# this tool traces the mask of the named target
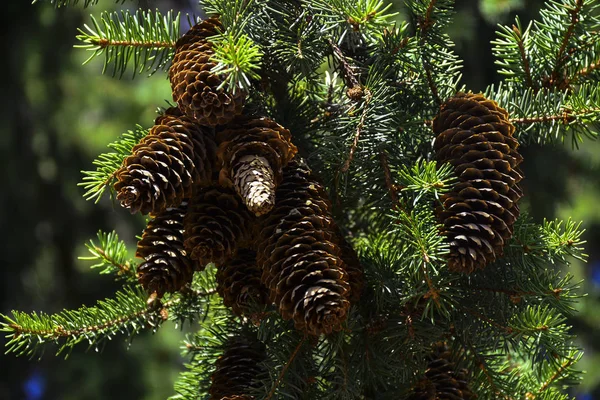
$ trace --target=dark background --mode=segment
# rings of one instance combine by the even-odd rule
[[[92,169],[91,161],[118,135],[139,123],[147,127],[153,122],[155,108],[171,97],[169,85],[164,75],[118,80],[101,75],[101,61],[81,67],[88,54],[73,48],[77,28],[88,22],[90,13],[98,15],[101,7],[115,2],[100,0],[101,6],[86,9],[79,7],[56,10],[46,3],[31,5],[28,0],[4,1],[0,18],[0,82],[0,164],[3,182],[0,188],[0,312],[7,313],[12,309],[52,312],[94,304],[96,300],[111,296],[120,285],[107,276],[101,276],[76,257],[87,255],[83,244],[94,237],[98,230],[117,230],[122,237],[132,240],[142,229],[144,221],[113,205],[106,197],[97,206],[82,199],[83,189],[77,186],[81,178],[80,170]],[[100,355],[80,344],[66,360],[52,356],[52,347],[40,361],[0,354],[0,400],[99,399],[163,399],[172,394],[172,383],[182,366],[179,347],[184,334],[167,323],[156,335],[145,334],[135,339],[130,347],[120,338],[111,341]],[[528,147],[523,149],[526,199],[525,207],[536,220],[558,217],[585,221],[589,264],[574,263],[571,269],[578,279],[586,279],[582,291],[590,294],[579,304],[580,313],[570,321],[587,353],[580,367],[589,371],[578,392],[573,393],[579,399],[600,398],[600,315],[594,312],[600,303],[600,144],[587,142],[578,152],[568,147]],[[477,92],[498,79],[489,41],[495,39],[496,23],[511,24],[518,13],[524,25],[537,16],[541,1],[509,0],[460,0],[455,21],[449,32],[464,63],[464,81],[469,89]],[[194,1],[150,1],[139,1],[142,8],[176,9],[199,13]]]

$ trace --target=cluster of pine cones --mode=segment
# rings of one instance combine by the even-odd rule
[[[138,245],[136,255],[145,261],[138,267],[138,278],[143,287],[156,297],[182,289],[191,282],[194,272],[203,270],[208,263],[217,265],[217,290],[235,314],[246,314],[252,306],[274,303],[284,318],[293,320],[296,328],[308,334],[317,335],[341,329],[351,301],[361,295],[362,273],[356,254],[342,236],[331,215],[331,204],[323,187],[303,162],[296,157],[297,149],[288,130],[269,118],[242,114],[245,94],[239,90],[234,94],[222,88],[223,77],[210,71],[216,64],[210,60],[214,53],[210,38],[222,28],[219,19],[211,18],[197,24],[176,43],[176,51],[169,74],[174,99],[177,105],[158,117],[148,135],[137,144],[116,173],[115,188],[118,200],[133,213],[150,214],[153,218],[148,224]]]

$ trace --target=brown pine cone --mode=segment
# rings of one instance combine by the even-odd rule
[[[273,207],[275,200],[275,188],[282,178],[282,170],[297,152],[297,148],[291,143],[291,135],[289,131],[268,118],[252,118],[243,116],[236,118],[232,123],[217,134],[218,149],[217,154],[217,162],[220,168],[219,183],[227,187],[234,187],[251,212],[258,216],[268,213]]]
[[[235,258],[219,267],[216,274],[217,290],[226,306],[231,307],[233,312],[237,315],[242,315],[247,313],[252,305],[265,305],[269,303],[268,294],[268,290],[261,282],[261,271],[256,262],[256,251],[245,249],[240,249]]]
[[[241,114],[245,98],[245,94],[238,89],[235,94],[219,87],[223,82],[223,77],[210,71],[217,65],[211,58],[214,53],[209,37],[219,33],[223,26],[217,18],[209,18],[192,27],[186,34],[177,41],[175,48],[175,54],[169,72],[173,98],[183,113],[197,120],[200,124],[212,126],[228,123],[235,116]]]
[[[157,297],[162,297],[164,293],[177,291],[192,281],[194,269],[194,262],[188,258],[183,246],[183,221],[187,208],[187,202],[183,201],[179,207],[168,209],[149,222],[137,247],[136,256],[145,260],[137,269],[138,279],[141,285],[150,293],[156,293]]]
[[[258,251],[258,262],[263,271],[262,281],[270,290],[270,298],[278,307],[283,319],[293,319],[297,329],[312,335],[318,335],[341,329],[341,325],[347,317],[350,289],[348,278],[341,256],[341,249],[336,243],[335,224],[329,212],[329,202],[325,196],[324,188],[310,174],[310,170],[293,160],[283,171],[283,181],[276,193],[276,204],[272,212],[265,217],[262,222],[261,240]]]
[[[523,157],[517,152],[518,142],[513,136],[515,128],[509,121],[507,112],[492,101],[479,94],[458,93],[443,104],[439,113],[433,122],[433,130],[437,135],[434,145],[439,166],[447,162],[453,165],[459,182],[441,198],[442,206],[436,210],[438,218],[444,225],[443,233],[447,236],[450,244],[449,268],[454,271],[469,273],[482,268],[502,255],[505,242],[512,236],[514,223],[519,214],[518,200],[523,196],[518,183],[523,177],[518,167]]]
[[[158,214],[170,207],[177,207],[184,198],[190,198],[193,184],[208,185],[212,176],[215,153],[214,133],[197,125],[194,121],[184,116],[175,108],[171,108],[163,115],[158,117],[147,135],[132,150],[132,154],[125,159],[120,169],[115,172],[117,180],[114,186],[117,193],[117,198],[125,208],[129,208],[132,213],[136,212]]]
[[[451,360],[451,354],[450,350],[444,342],[434,344],[432,352],[428,357],[429,363],[424,376],[416,384],[408,400],[436,400],[440,399],[457,400],[472,400],[477,398],[470,388],[468,381],[468,371],[464,369],[457,370],[455,365]]]
[[[234,256],[238,248],[247,244],[252,239],[249,235],[254,221],[252,216],[235,193],[230,189],[214,186],[199,188],[194,195],[190,203],[189,209],[184,220],[184,242],[185,248],[191,258],[198,261],[201,269],[211,262],[219,266],[223,265]]]
[[[229,399],[246,400],[253,398],[245,393],[257,385],[257,379],[260,374],[264,372],[261,364],[266,358],[265,346],[257,340],[251,340],[245,337],[238,336],[230,339],[226,346],[224,353],[216,360],[216,368],[211,377],[212,383],[209,390],[210,400],[220,400]]]

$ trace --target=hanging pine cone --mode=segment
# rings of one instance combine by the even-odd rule
[[[468,382],[468,374],[465,369],[457,370],[455,365],[451,360],[451,352],[447,345],[442,342],[434,344],[432,352],[428,357],[428,364],[424,377],[419,380],[415,386],[408,400],[436,400],[440,399],[457,400],[472,400],[478,397],[470,390]]]
[[[117,198],[125,208],[129,208],[132,213],[140,212],[144,214],[150,213],[157,214],[169,207],[176,207],[183,199],[191,196],[192,184],[205,185],[211,181],[215,154],[215,146],[214,134],[180,113],[178,109],[172,107],[163,115],[158,117],[150,131],[132,150],[132,154],[125,159],[121,168],[115,172],[117,180],[114,186],[117,193]]]
[[[238,248],[244,246],[250,239],[249,235],[251,227],[254,223],[252,216],[244,206],[238,196],[232,190],[215,186],[198,189],[191,200],[189,209],[184,220],[184,226],[185,230],[184,239],[185,248],[191,258],[198,261],[201,268],[211,262],[221,266],[234,256]]]
[[[221,131],[217,133],[217,141],[218,145],[217,160],[220,170],[219,181],[221,185],[228,187],[233,186],[251,212],[258,216],[268,213],[273,207],[275,200],[275,190],[282,177],[282,168],[296,155],[297,149],[291,142],[291,135],[289,131],[270,119],[263,118],[238,117],[233,123]]]
[[[518,142],[513,136],[515,128],[509,121],[507,112],[492,101],[487,99],[480,94],[460,93],[445,102],[442,106],[439,115],[433,120],[433,130],[437,135],[434,146],[439,164],[448,162],[452,164],[459,179],[451,191],[442,197],[442,206],[437,209],[438,218],[444,225],[444,233],[448,238],[450,245],[449,268],[454,271],[469,273],[482,268],[502,255],[505,242],[512,236],[514,222],[519,214],[518,200],[523,195],[518,183],[523,177],[518,167],[523,157],[517,152]]]
[[[237,315],[242,315],[247,313],[252,305],[264,305],[268,304],[268,289],[261,284],[261,271],[256,262],[256,251],[245,249],[240,249],[235,258],[219,267],[216,274],[217,290],[223,299],[223,302],[226,306],[231,307],[233,312]]]
[[[318,335],[341,329],[341,325],[347,317],[350,291],[347,274],[340,256],[341,251],[336,242],[335,224],[329,212],[330,204],[326,197],[324,189],[310,174],[310,170],[296,161],[292,161],[283,171],[283,180],[276,193],[276,204],[273,210],[262,222],[261,241],[258,252],[258,262],[263,271],[262,281],[270,290],[270,298],[278,307],[283,319],[293,319],[297,329],[312,335]]]
[[[183,201],[179,207],[166,210],[149,222],[143,233],[142,238],[138,243],[136,256],[145,260],[137,269],[139,283],[149,292],[154,293],[160,298],[164,293],[177,291],[193,280],[194,264],[188,257],[183,247],[183,221],[187,208],[187,202]]]
[[[217,34],[223,28],[218,18],[209,18],[199,23],[178,40],[175,47],[175,53],[169,73],[173,97],[182,111],[191,118],[195,118],[200,124],[213,126],[219,124],[226,124],[236,115],[241,114],[243,106],[245,94],[238,89],[235,94],[218,87],[223,83],[223,77],[210,71],[217,65],[211,58],[214,53],[212,46],[208,38]]]
[[[249,400],[254,397],[246,394],[258,384],[257,379],[263,373],[263,369],[260,363],[266,359],[265,346],[260,342],[256,340],[251,340],[245,337],[238,336],[230,339],[226,346],[224,353],[216,360],[216,368],[211,377],[212,383],[209,390],[210,400],[223,400],[227,399],[232,400]]]

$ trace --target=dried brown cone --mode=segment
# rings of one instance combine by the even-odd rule
[[[162,297],[164,293],[177,291],[192,281],[194,270],[194,262],[188,258],[183,245],[183,221],[187,208],[187,202],[183,201],[179,207],[166,210],[149,222],[137,246],[136,256],[145,260],[137,269],[138,279],[141,285],[150,293],[156,293],[156,297]]]
[[[294,156],[298,149],[291,142],[291,135],[289,131],[268,118],[253,118],[243,116],[239,117],[223,130],[217,133],[217,141],[218,145],[217,160],[220,169],[219,180],[221,185],[234,188],[244,201],[250,211],[258,216],[268,213],[274,207],[276,186],[282,180],[282,170]]]
[[[226,306],[231,307],[233,312],[237,315],[247,315],[253,306],[259,306],[269,304],[268,294],[268,290],[261,282],[261,271],[256,262],[256,252],[248,249],[240,249],[232,260],[219,267],[216,274],[217,290]]]
[[[283,171],[283,180],[276,193],[276,204],[272,212],[265,217],[262,222],[261,240],[258,251],[258,262],[263,271],[262,281],[270,289],[270,298],[278,307],[283,319],[293,319],[296,329],[311,335],[327,334],[341,329],[347,315],[349,304],[350,286],[341,256],[341,249],[337,244],[336,227],[329,211],[330,205],[322,185],[312,177],[309,169],[296,161],[292,161]]]
[[[222,400],[227,399],[246,400],[254,398],[248,394],[257,384],[258,379],[263,372],[261,364],[266,358],[265,346],[261,342],[244,337],[239,336],[230,339],[226,346],[224,353],[218,358],[215,364],[216,368],[211,377],[212,383],[209,390],[210,400]]]
[[[158,117],[147,135],[132,150],[132,154],[125,159],[121,167],[115,173],[117,181],[114,186],[121,204],[132,212],[159,214],[169,207],[177,207],[183,199],[191,197],[193,184],[204,185],[209,183],[212,176],[216,146],[213,132],[196,124],[193,120],[184,116],[175,108],[171,108],[163,115]]]
[[[441,342],[434,344],[432,352],[428,357],[428,365],[424,375],[416,384],[407,400],[436,400],[440,399],[449,400],[472,400],[477,398],[477,395],[473,393],[469,386],[468,377],[468,371],[465,369],[458,370],[452,359],[451,351],[445,343]]]
[[[195,192],[184,220],[184,242],[185,248],[191,258],[198,261],[200,268],[204,268],[208,263],[212,262],[219,266],[223,265],[234,256],[238,248],[244,246],[252,239],[249,235],[251,227],[254,223],[253,218],[237,195],[233,190],[215,186],[210,186],[205,188],[200,188]]]
[[[523,158],[518,152],[518,142],[513,136],[515,128],[508,119],[508,113],[495,102],[479,94],[458,93],[443,104],[439,113],[433,122],[433,130],[437,135],[434,146],[438,163],[451,163],[459,182],[441,198],[442,206],[437,209],[437,216],[444,226],[443,232],[447,237],[450,244],[449,268],[454,271],[469,273],[482,268],[502,255],[505,242],[512,236],[514,223],[519,215],[518,199],[523,195],[518,183],[523,177],[518,167]]]
[[[218,124],[226,124],[235,116],[241,114],[245,97],[243,91],[237,90],[235,94],[219,87],[223,82],[223,76],[210,71],[217,65],[211,58],[214,53],[210,38],[218,33],[222,28],[220,21],[215,17],[204,20],[193,27],[176,42],[175,53],[169,72],[173,98],[177,103],[182,112],[204,125],[214,126]]]

